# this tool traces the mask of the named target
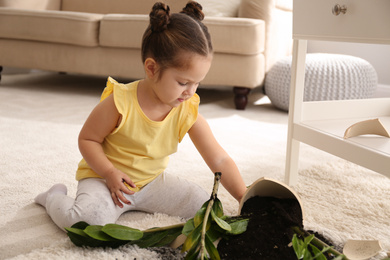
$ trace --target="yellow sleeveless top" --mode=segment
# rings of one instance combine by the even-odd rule
[[[198,108],[200,100],[197,94],[177,107],[173,108],[163,121],[152,121],[144,114],[138,102],[137,93],[138,81],[127,84],[122,84],[109,77],[101,98],[101,101],[113,93],[114,101],[117,108],[122,117],[120,125],[110,134],[105,138],[102,144],[103,149],[106,155],[116,168],[127,174],[138,187],[130,189],[137,191],[145,185],[153,180],[166,169],[169,159],[169,155],[176,152],[178,144],[196,121],[198,113]],[[76,180],[93,177],[103,178],[90,168],[83,158],[79,163],[76,175]]]

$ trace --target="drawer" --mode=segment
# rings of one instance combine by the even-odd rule
[[[325,40],[360,42],[390,44],[390,0],[294,0],[293,5],[293,39],[300,39]],[[346,12],[335,15],[331,12],[335,4],[346,7]]]

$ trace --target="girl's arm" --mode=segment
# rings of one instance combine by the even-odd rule
[[[130,186],[135,187],[135,186],[131,179],[125,174],[114,167],[105,154],[101,145],[105,137],[111,133],[116,128],[121,117],[115,105],[112,94],[96,106],[89,116],[80,132],[78,141],[81,154],[91,168],[99,175],[105,179],[113,200],[116,205],[123,207],[123,206],[120,200],[127,204],[131,203],[124,197],[122,192],[128,194],[132,194],[135,192],[129,190],[124,184],[123,181],[127,182]]]
[[[223,185],[236,200],[240,202],[241,199],[246,190],[245,184],[235,163],[227,153],[219,144],[215,138],[206,120],[199,113],[197,120],[188,133],[192,141],[197,149],[212,172],[221,172],[222,174],[221,182]]]

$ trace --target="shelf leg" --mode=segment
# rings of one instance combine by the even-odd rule
[[[302,121],[302,108],[304,93],[305,62],[307,49],[307,40],[294,40],[293,49],[293,56],[291,68],[291,84],[290,88],[289,111],[287,146],[285,177],[285,181],[287,185],[293,185],[297,183],[298,179],[299,146],[300,142],[295,139],[296,132],[294,130],[294,125]]]
[[[289,139],[287,143],[287,153],[286,160],[285,179],[285,183],[290,186],[291,186],[296,184],[298,180],[298,174],[299,154],[300,142],[296,140],[293,139]]]

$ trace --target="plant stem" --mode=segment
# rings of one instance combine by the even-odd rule
[[[199,259],[204,259],[205,253],[205,244],[206,228],[209,216],[213,206],[214,202],[217,197],[218,190],[221,177],[221,172],[216,172],[215,174],[213,190],[211,195],[210,200],[206,209],[205,215],[202,226],[201,239],[201,246],[200,250],[201,254],[201,258]]]
[[[182,227],[184,227],[185,223],[181,223],[172,225],[169,226],[159,227],[147,229],[142,231],[144,233],[150,233],[158,231],[163,231],[177,228]]]

